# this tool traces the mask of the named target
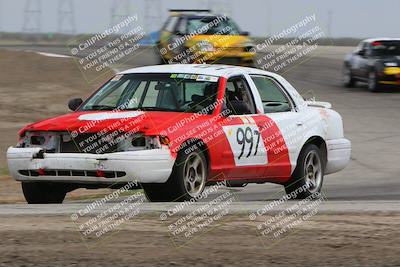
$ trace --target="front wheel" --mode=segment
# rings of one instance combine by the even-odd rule
[[[379,85],[377,77],[376,72],[372,70],[372,71],[369,72],[368,79],[368,87],[369,91],[374,92],[378,92],[380,88],[379,89]]]
[[[23,182],[21,183],[23,193],[28,204],[43,204],[58,203],[62,203],[66,195],[67,191],[62,184],[41,183],[39,182]]]
[[[307,144],[303,149],[299,156],[296,168],[292,175],[292,179],[285,186],[285,190],[287,194],[292,196],[297,199],[303,199],[309,197],[315,197],[319,193],[320,193],[323,181],[324,169],[324,164],[322,158],[320,149],[316,145],[312,144]]]
[[[199,148],[188,154],[181,151],[179,152],[171,175],[166,183],[160,184],[143,184],[142,186],[148,199],[153,202],[180,201],[190,200],[191,199],[200,196],[204,189],[208,176],[208,170],[206,158],[201,150]]]
[[[353,77],[351,70],[349,66],[345,65],[343,68],[342,72],[343,78],[343,83],[345,87],[354,87],[356,83],[355,79]]]

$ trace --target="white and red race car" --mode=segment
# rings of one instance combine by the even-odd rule
[[[330,103],[305,101],[295,89],[283,78],[276,74],[252,68],[220,65],[188,65],[165,65],[134,68],[118,74],[107,82],[85,101],[74,99],[68,103],[72,113],[28,125],[19,132],[20,140],[16,146],[8,149],[7,156],[10,173],[17,181],[21,181],[24,194],[28,203],[62,203],[67,192],[79,188],[119,187],[135,181],[142,187],[150,201],[182,201],[199,198],[206,185],[226,180],[232,186],[270,182],[284,185],[287,193],[295,193],[296,198],[305,198],[321,190],[324,175],[340,171],[350,162],[351,142],[344,138],[342,117],[330,108]]]

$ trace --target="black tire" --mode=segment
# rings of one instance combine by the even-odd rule
[[[371,92],[379,92],[381,88],[380,87],[376,73],[374,70],[371,70],[368,75],[368,84],[367,82],[368,90]]]
[[[55,184],[35,182],[22,182],[22,187],[23,193],[28,204],[43,204],[58,203],[62,203],[66,195],[67,191],[61,184]]]
[[[288,195],[291,195],[291,198],[299,199],[303,199],[312,196],[317,196],[321,189],[323,183],[324,169],[325,165],[320,149],[316,145],[312,144],[306,144],[301,151],[297,162],[297,166],[292,175],[291,179],[285,186],[285,190]],[[312,169],[307,165],[311,155],[316,158],[314,162],[313,160],[313,165],[318,165],[318,163],[320,167],[317,171],[316,167]],[[314,180],[311,176],[311,172],[314,176]]]
[[[166,61],[161,54],[161,47],[159,43],[157,43],[154,48],[155,54],[157,58],[157,64],[159,65],[163,65],[168,63]]]
[[[355,86],[356,85],[356,81],[353,76],[352,73],[352,72],[348,65],[344,65],[343,68],[342,72],[343,78],[343,82],[344,86],[350,88]]]
[[[181,150],[178,154],[176,161],[171,174],[167,182],[162,184],[141,184],[149,201],[154,202],[160,202],[183,201],[198,197],[203,191],[209,174],[208,167],[208,163],[202,151],[198,147],[192,152],[187,154]],[[190,161],[194,157],[201,161],[202,167],[197,170],[193,170],[189,167]],[[188,181],[189,179],[185,173],[189,174],[190,178],[194,177],[194,189],[197,189],[195,193],[188,191]],[[201,171],[202,182],[197,182],[197,176]],[[196,183],[199,185],[196,187]]]

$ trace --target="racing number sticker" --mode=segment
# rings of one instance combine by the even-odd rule
[[[267,155],[263,140],[258,128],[256,124],[242,124],[240,125],[223,126],[223,129],[226,136],[230,145],[230,147],[234,157],[235,165],[238,166],[264,165],[268,163]]]

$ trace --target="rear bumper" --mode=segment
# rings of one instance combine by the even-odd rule
[[[327,141],[327,162],[325,172],[325,174],[335,173],[345,168],[348,164],[350,160],[351,150],[351,143],[348,139],[342,138],[340,139],[333,139]]]
[[[141,183],[163,183],[167,181],[172,171],[175,159],[171,157],[169,151],[165,149],[158,149],[100,154],[76,153],[44,153],[38,156],[42,148],[20,148],[10,147],[7,152],[7,160],[10,173],[17,181],[44,181],[76,183],[110,184],[133,181]],[[108,175],[103,176],[102,173],[117,174],[113,178]]]

